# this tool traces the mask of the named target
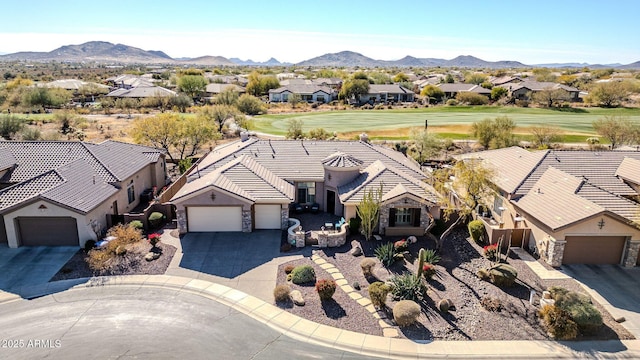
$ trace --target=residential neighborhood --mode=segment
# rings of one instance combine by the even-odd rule
[[[34,12],[15,2],[2,5],[5,27],[0,53],[0,359],[122,359],[126,358],[251,359],[640,359],[640,54],[634,45],[639,5],[625,0],[604,8],[555,2],[495,4],[405,2],[401,4],[345,2],[340,4],[191,2],[178,4],[158,0],[153,7],[137,1],[122,7],[33,2]],[[425,21],[397,21],[399,11],[423,15]]]

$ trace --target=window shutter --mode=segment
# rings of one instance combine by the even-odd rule
[[[396,214],[396,209],[394,208],[390,208],[389,211],[389,227],[393,227],[395,226]]]
[[[420,208],[416,208],[414,209],[413,210],[413,226],[415,227],[419,227],[420,225],[420,220],[421,210]]]

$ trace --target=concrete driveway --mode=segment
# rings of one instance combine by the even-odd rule
[[[616,265],[562,265],[563,271],[584,285],[591,296],[605,307],[611,314],[615,318],[623,317],[627,320],[622,323],[635,337],[640,339],[640,267],[627,269]]]
[[[271,301],[273,297],[273,289],[276,283],[277,269],[280,264],[302,256],[302,252],[293,252],[286,254],[280,254],[281,230],[259,230],[251,233],[189,233],[183,236],[175,245],[179,247],[166,274],[200,279],[225,285],[237,289],[266,301]]]
[[[22,247],[14,249],[8,248],[6,244],[0,244],[0,290],[17,293],[20,294],[20,288],[47,283],[60,269],[80,248],[74,246],[52,247],[45,246],[37,247]]]

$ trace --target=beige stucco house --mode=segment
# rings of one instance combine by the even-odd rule
[[[250,138],[217,147],[193,167],[187,176],[187,182],[173,197],[170,202],[175,205],[180,232],[252,231],[258,229],[285,229],[289,222],[289,209],[292,204],[316,205],[320,210],[349,219],[356,216],[356,208],[365,193],[371,189],[375,190],[382,189],[382,205],[378,233],[390,235],[422,235],[434,216],[438,217],[439,211],[435,191],[423,181],[427,177],[416,162],[391,149],[361,141],[262,140]]]
[[[485,222],[485,227],[491,242],[496,242],[502,236],[504,243],[523,247],[537,254],[553,266],[576,263],[585,264],[619,264],[630,267],[639,264],[640,230],[640,152],[634,151],[530,151],[517,147],[485,151],[460,156],[460,160],[479,159],[495,171],[494,183],[497,189],[495,197],[486,201],[487,209],[480,209],[479,218]]]
[[[107,141],[97,144],[82,142],[58,141],[1,141],[0,146],[0,242],[8,243],[8,247],[52,245],[81,246],[88,240],[97,240],[112,222],[112,217],[131,211],[140,203],[140,195],[144,190],[154,188],[161,189],[166,183],[165,158],[163,151],[153,148],[113,141]]]

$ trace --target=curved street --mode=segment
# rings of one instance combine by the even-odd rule
[[[284,359],[366,359],[370,357],[297,341],[290,338],[256,320],[214,300],[193,293],[178,290],[147,287],[108,286],[73,289],[30,300],[19,300],[0,305],[0,358],[5,359],[148,359]]]

